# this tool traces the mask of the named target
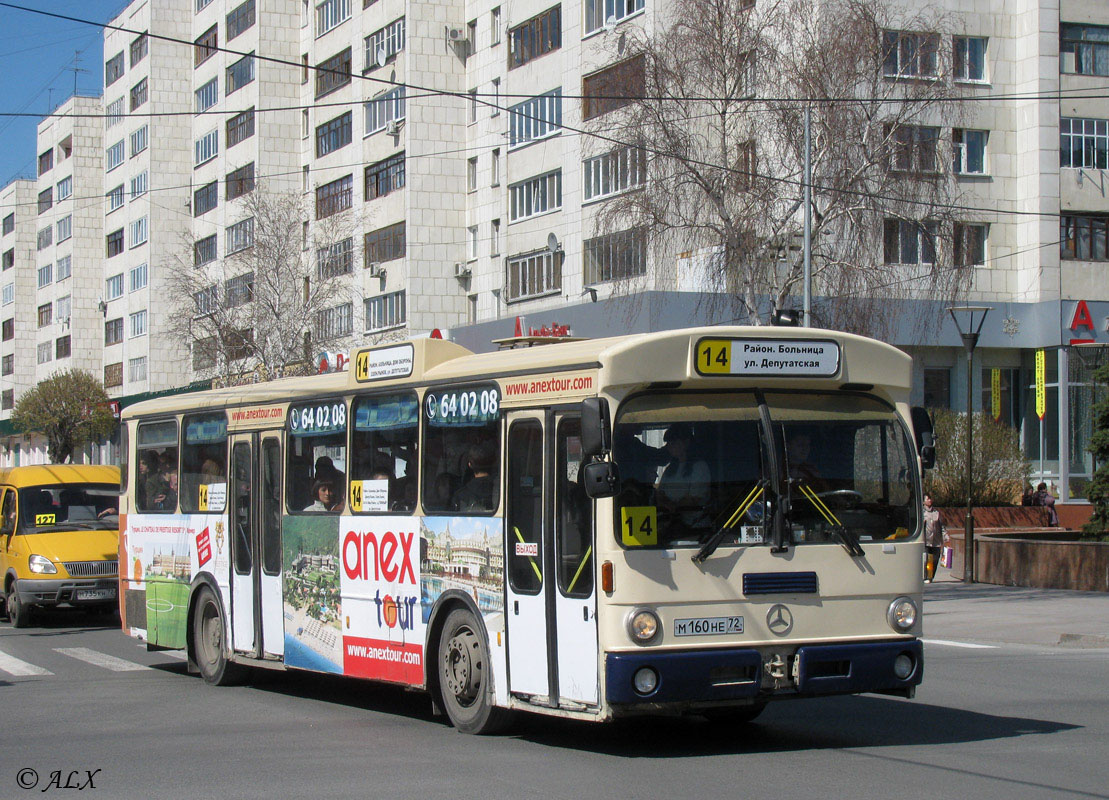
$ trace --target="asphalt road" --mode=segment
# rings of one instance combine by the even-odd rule
[[[248,687],[214,688],[187,674],[181,658],[147,650],[95,617],[55,616],[22,631],[0,623],[0,799],[74,793],[50,783],[86,784],[80,795],[128,798],[483,798],[654,798],[838,797],[1109,798],[1109,650],[1097,637],[1109,634],[1109,596],[971,586],[941,582],[926,588],[926,680],[913,701],[865,695],[772,705],[754,724],[730,728],[689,720],[654,720],[605,726],[526,718],[511,734],[497,737],[462,736],[432,714],[424,696],[341,679],[264,672]],[[1065,632],[1088,638],[1058,643]]]

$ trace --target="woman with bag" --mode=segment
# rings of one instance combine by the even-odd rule
[[[924,526],[924,542],[926,554],[925,577],[924,583],[931,583],[935,575],[943,542],[943,528],[938,509],[934,508],[932,498],[925,493],[923,500],[924,506],[923,516]]]

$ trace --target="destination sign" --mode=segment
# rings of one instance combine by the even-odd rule
[[[366,382],[407,377],[412,374],[414,362],[414,349],[411,343],[397,346],[361,351],[356,354],[355,363],[355,378],[357,382]]]
[[[838,343],[828,340],[775,339],[702,339],[697,343],[695,368],[698,374],[706,376],[771,376],[833,377],[838,374],[840,365],[840,349]]]

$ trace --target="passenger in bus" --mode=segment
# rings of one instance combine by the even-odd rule
[[[328,456],[320,456],[315,462],[313,474],[316,481],[330,481],[338,495],[342,497],[345,491],[345,474],[336,468],[332,459]]]
[[[830,485],[810,459],[812,447],[812,440],[810,434],[800,431],[796,431],[788,438],[787,445],[788,472],[790,478],[817,493],[829,491]]]
[[[711,490],[711,478],[708,466],[705,461],[695,458],[695,442],[693,426],[688,423],[674,423],[664,434],[665,448],[670,457],[670,461],[663,471],[657,486],[656,501],[661,510],[675,514],[680,522],[690,528],[705,526],[709,521],[707,511]]]
[[[468,452],[467,466],[472,476],[463,487],[453,494],[452,503],[453,510],[467,512],[492,510],[496,486],[494,449],[491,443],[482,443],[471,446]]]
[[[318,480],[313,484],[312,491],[313,503],[303,510],[313,512],[330,512],[341,511],[343,506],[343,498],[337,491],[334,483],[330,480]]]

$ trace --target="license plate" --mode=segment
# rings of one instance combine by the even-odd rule
[[[723,616],[721,617],[709,617],[676,619],[674,625],[674,636],[681,636],[743,634],[743,616]]]
[[[116,590],[113,588],[95,588],[91,589],[77,589],[75,592],[75,599],[80,601],[85,600],[108,600],[116,598]]]

